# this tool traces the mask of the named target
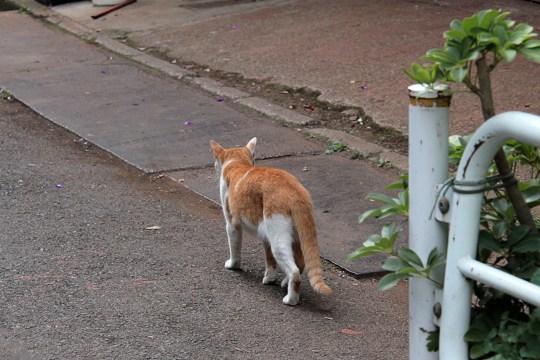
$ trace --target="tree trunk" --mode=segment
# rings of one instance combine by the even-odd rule
[[[538,232],[531,212],[513,176],[510,178],[505,178],[503,182],[509,198],[512,203],[518,219],[520,223],[528,226],[533,234]],[[491,89],[490,72],[486,57],[482,56],[476,62],[478,73],[479,85],[478,94],[480,98],[483,115],[485,121],[494,116],[495,112]],[[504,151],[500,148],[495,157],[495,163],[500,175],[505,176],[511,173],[512,170],[508,162]]]

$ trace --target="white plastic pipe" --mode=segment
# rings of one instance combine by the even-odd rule
[[[466,194],[454,192],[452,203],[452,212],[448,242],[448,248],[444,287],[440,339],[440,360],[468,359],[468,346],[464,339],[464,335],[469,328],[472,285],[459,270],[458,265],[460,259],[475,258],[478,240],[480,213],[483,194]],[[483,124],[476,132],[467,146],[460,162],[455,181],[466,181],[475,182],[485,179],[490,165],[497,151],[510,139],[514,139],[527,143],[540,146],[540,117],[534,115],[518,112],[508,112],[496,116]],[[454,189],[459,190],[457,184]],[[466,188],[471,191],[471,186]]]
[[[424,265],[431,250],[436,247],[443,251],[446,247],[446,241],[447,233],[445,224],[437,222],[432,214],[433,207],[436,202],[436,191],[437,185],[442,183],[448,178],[448,121],[450,97],[450,92],[448,86],[442,86],[435,90],[417,84],[409,87],[410,104],[409,111],[409,247],[418,254]],[[409,284],[409,359],[422,360],[438,359],[438,354],[427,350],[427,332],[435,330],[433,319],[433,308],[435,304],[435,287],[433,283],[425,279],[419,279],[411,278]],[[434,275],[441,284],[443,279],[443,272]]]

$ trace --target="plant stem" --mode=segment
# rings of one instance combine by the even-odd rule
[[[490,78],[490,68],[484,53],[476,62],[479,81],[477,96],[478,95],[480,99],[484,120],[486,121],[495,115]],[[531,212],[513,176],[510,178],[505,178],[503,182],[509,198],[513,205],[518,219],[521,224],[527,225],[532,233],[538,232]],[[510,174],[512,170],[508,162],[504,152],[501,148],[495,156],[495,162],[500,175],[505,176]]]

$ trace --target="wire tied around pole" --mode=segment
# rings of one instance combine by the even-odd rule
[[[440,199],[445,196],[449,189],[452,188],[454,192],[462,194],[475,194],[493,190],[504,187],[511,186],[517,183],[513,171],[505,175],[497,175],[485,178],[485,179],[477,181],[458,181],[453,177],[446,180],[441,186],[437,192],[435,199],[436,199],[431,212],[430,219],[432,218]]]
[[[482,193],[486,191],[489,191],[504,187],[515,185],[517,181],[514,176],[513,171],[505,175],[497,175],[485,178],[485,179],[477,181],[461,181],[453,180],[453,186],[454,192],[464,194],[471,194]],[[468,188],[474,188],[472,189],[466,189]]]

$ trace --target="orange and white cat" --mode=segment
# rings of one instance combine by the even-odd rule
[[[254,154],[257,138],[252,138],[245,147],[225,149],[212,139],[210,143],[214,158],[216,170],[220,176],[220,196],[225,220],[231,258],[225,262],[225,268],[236,269],[240,267],[242,234],[245,229],[263,239],[266,258],[266,267],[263,284],[275,283],[278,273],[277,264],[287,275],[280,285],[288,288],[288,293],[283,299],[283,304],[296,305],[299,301],[299,293],[302,270],[306,267],[310,284],[314,290],[323,295],[330,295],[332,291],[323,281],[319,250],[310,194],[292,174],[282,170],[254,165]]]

